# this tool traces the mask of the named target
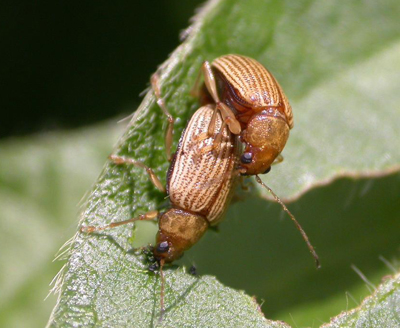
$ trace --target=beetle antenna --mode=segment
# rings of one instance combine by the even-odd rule
[[[256,181],[266,189],[267,189],[277,202],[281,205],[283,209],[290,217],[300,232],[310,251],[315,260],[316,266],[318,269],[321,267],[320,263],[319,258],[314,248],[310,242],[308,237],[305,232],[292,213],[288,210],[286,206],[277,195],[273,192],[271,188],[266,185],[260,178],[258,175],[255,175]]]
[[[161,323],[163,319],[164,311],[165,313],[164,303],[164,299],[165,283],[165,279],[163,271],[164,263],[165,263],[164,259],[161,259],[160,262],[160,272],[159,270],[161,280],[161,284],[160,301],[160,314],[159,323]]]

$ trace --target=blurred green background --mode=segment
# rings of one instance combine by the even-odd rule
[[[1,129],[0,152],[0,327],[44,327],[56,300],[52,295],[44,302],[50,282],[62,266],[62,262],[51,263],[56,252],[76,231],[79,202],[95,181],[108,155],[126,125],[116,123],[117,119],[133,113],[140,101],[139,93],[148,85],[149,76],[179,43],[178,33],[188,26],[188,21],[199,1],[186,2],[172,0],[148,2],[117,2],[69,3],[65,2],[19,3],[4,2],[0,5],[3,27],[0,31],[2,43]],[[400,219],[400,177],[398,173],[387,176],[356,179],[343,178],[309,191],[289,206],[303,225],[320,255],[323,267],[317,272],[299,234],[278,206],[252,196],[231,206],[218,234],[210,231],[181,261],[187,265],[196,264],[200,274],[212,274],[228,286],[244,290],[264,301],[263,308],[268,318],[284,320],[292,325],[316,327],[341,311],[355,307],[370,291],[350,266],[355,265],[375,284],[379,284],[383,276],[394,272],[386,262],[398,267]],[[315,64],[311,56],[319,50],[299,46],[305,62],[317,71],[330,63],[329,58],[345,58],[350,68],[381,51],[395,49],[397,41],[392,29],[385,26],[384,11],[389,17],[393,10],[383,8],[380,13],[382,31],[388,30],[387,36],[363,34],[365,24],[346,6],[346,17],[354,35],[336,22],[337,16],[329,16],[329,6],[291,8],[292,13],[309,11],[319,17],[319,10],[328,12],[327,26],[338,27],[338,40],[327,39],[321,46],[325,52]],[[314,76],[306,70],[294,81],[312,89],[319,81],[307,81]],[[371,54],[359,50],[370,36],[384,41],[371,45]],[[364,17],[375,10],[369,1],[365,1]],[[285,10],[277,4],[269,15],[274,17]],[[147,223],[148,238],[153,239],[155,226]],[[399,107],[393,107],[393,126],[398,118]],[[292,66],[301,71],[301,63],[289,62],[284,69]],[[303,29],[313,31],[312,21],[305,21]],[[302,94],[290,94],[299,104]],[[336,47],[334,41],[340,43],[344,48]],[[342,67],[328,67],[333,71]]]

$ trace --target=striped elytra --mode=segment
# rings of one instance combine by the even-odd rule
[[[113,223],[103,227],[85,226],[81,230],[89,233],[106,229],[141,220],[159,220],[159,229],[156,239],[156,246],[153,250],[154,256],[158,263],[169,263],[181,257],[183,253],[197,242],[209,227],[215,225],[222,219],[234,190],[233,186],[237,178],[236,168],[239,147],[235,144],[236,140],[225,125],[219,112],[215,117],[216,121],[216,133],[220,134],[219,138],[208,135],[208,127],[213,116],[215,105],[207,105],[198,109],[193,115],[181,136],[177,150],[174,156],[167,174],[167,190],[172,206],[164,212],[152,211],[135,218]],[[116,165],[127,164],[132,165],[145,169],[154,185],[160,190],[164,190],[163,186],[151,168],[147,167],[144,163],[113,154],[110,158]]]
[[[221,137],[217,141],[214,137],[207,134],[208,126],[213,116],[215,105],[208,105],[200,108],[194,113],[181,136],[177,150],[173,158],[167,174],[167,189],[172,207],[159,215],[159,229],[156,239],[156,246],[153,252],[155,257],[159,263],[169,263],[181,257],[183,253],[198,241],[209,227],[216,224],[221,220],[231,198],[237,176],[234,172],[238,156],[238,147],[234,146],[235,139],[226,127],[222,127],[222,119],[219,113],[216,117],[217,131],[221,133]],[[160,252],[158,246],[167,243],[169,249]]]
[[[206,132],[214,110],[214,106],[207,105],[202,107],[195,112],[182,135],[174,158],[169,170],[167,185],[170,199],[173,204],[183,209],[203,215],[211,226],[217,224],[223,216],[233,189],[232,187],[236,178],[233,174],[238,153],[238,147],[234,145],[235,139],[226,127],[222,129],[222,137],[217,147],[213,145],[214,141],[213,136],[209,137]],[[221,130],[222,120],[220,115],[217,115],[216,126],[217,131]]]
[[[205,86],[202,90],[202,99],[209,101],[211,96],[217,107],[222,113],[232,133],[238,135],[244,147],[240,162],[239,169],[242,175],[253,175],[265,173],[269,171],[273,162],[279,157],[285,146],[289,135],[289,131],[293,126],[293,114],[289,102],[280,85],[274,77],[265,67],[255,60],[244,56],[231,54],[216,58],[212,63],[205,62],[202,67],[205,80]],[[211,123],[209,131],[214,127]],[[240,126],[239,133],[236,126]]]
[[[222,101],[231,101],[231,106],[237,110],[239,117],[247,112],[257,113],[267,108],[274,107],[278,108],[284,115],[289,128],[293,128],[293,116],[292,109],[287,98],[279,84],[271,73],[262,65],[257,61],[248,57],[237,55],[225,55],[214,60],[211,65],[214,71],[217,75],[217,81],[219,80],[219,88],[223,94]]]

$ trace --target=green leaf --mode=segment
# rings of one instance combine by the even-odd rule
[[[259,310],[257,303],[250,297],[240,292],[225,287],[214,278],[209,276],[199,277],[194,277],[177,268],[166,271],[166,288],[165,293],[166,311],[163,319],[160,323],[160,280],[158,276],[147,272],[147,267],[133,255],[126,252],[116,243],[111,243],[109,238],[104,237],[98,240],[83,241],[81,252],[74,252],[70,260],[78,265],[70,265],[65,278],[68,284],[66,289],[62,289],[61,300],[53,315],[52,326],[72,326],[77,325],[107,327],[111,326],[136,327],[147,327],[152,326],[173,327],[180,326],[223,327],[227,321],[238,327],[250,326],[255,327],[287,327],[286,325],[267,321]]]
[[[385,282],[375,290],[373,294],[362,302],[360,306],[353,310],[342,313],[338,316],[332,319],[330,323],[322,326],[325,328],[361,327],[396,327],[400,326],[400,273],[394,277],[388,278],[387,277]]]

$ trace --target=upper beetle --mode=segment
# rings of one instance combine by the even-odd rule
[[[209,102],[211,97],[217,105],[215,109],[220,111],[230,130],[233,134],[240,135],[240,139],[244,144],[244,149],[240,158],[239,170],[242,175],[254,175],[268,172],[273,162],[278,159],[289,137],[289,131],[293,126],[293,114],[289,102],[280,85],[271,73],[257,61],[251,58],[239,55],[230,54],[216,58],[211,64],[207,61],[203,63],[202,70],[206,86],[202,88],[202,102]],[[210,136],[214,128],[211,122],[209,129]]]

